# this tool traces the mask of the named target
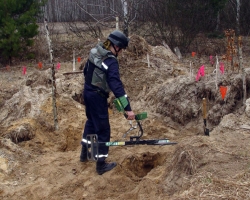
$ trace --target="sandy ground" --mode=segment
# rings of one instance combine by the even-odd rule
[[[0,196],[2,200],[30,199],[69,200],[86,199],[90,200],[101,199],[160,199],[250,199],[249,181],[250,173],[250,138],[249,105],[243,106],[242,98],[238,96],[237,90],[238,82],[237,74],[227,78],[230,89],[224,101],[222,101],[219,91],[212,82],[214,66],[207,67],[207,76],[196,83],[195,72],[190,80],[189,65],[189,59],[179,61],[176,56],[162,47],[150,47],[142,38],[131,39],[131,48],[120,58],[121,70],[121,76],[127,92],[131,99],[131,105],[136,113],[147,112],[149,117],[142,121],[144,133],[142,139],[161,139],[166,138],[179,144],[159,146],[143,145],[110,147],[108,161],[116,161],[118,165],[115,169],[100,176],[95,172],[95,161],[90,161],[83,163],[79,162],[81,136],[86,118],[84,105],[79,103],[83,80],[82,74],[63,74],[72,71],[72,64],[68,62],[61,63],[61,68],[56,73],[58,121],[59,130],[54,130],[51,90],[50,69],[48,65],[39,70],[35,65],[27,69],[27,75],[22,75],[22,68],[13,67],[10,71],[0,70],[1,81],[0,100],[1,111],[0,118],[0,179]],[[128,121],[110,104],[110,119],[112,135],[111,141],[124,141],[129,140],[129,136],[122,138],[123,134],[130,128]],[[213,110],[208,116],[208,127],[211,136],[204,136],[202,112],[202,98],[208,98],[208,111]],[[136,40],[141,40],[137,49],[132,50]],[[151,64],[148,65],[147,54],[150,55]],[[138,133],[137,129],[129,135]],[[77,62],[77,71],[80,64]],[[196,69],[200,66],[197,62]],[[221,83],[225,78],[221,77]]]

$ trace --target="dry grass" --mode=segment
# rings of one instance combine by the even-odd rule
[[[198,174],[197,173],[190,183],[192,185],[192,189],[187,193],[183,193],[182,196],[188,199],[234,199],[241,200],[239,199],[245,200],[250,198],[250,183],[249,179],[250,175],[249,170],[239,173],[238,174],[231,178],[222,179],[217,177],[216,175],[208,172],[205,172]]]

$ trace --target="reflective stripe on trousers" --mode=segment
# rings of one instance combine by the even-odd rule
[[[83,138],[81,144],[84,145],[91,144],[91,141],[87,140]],[[108,154],[102,155],[104,154],[99,154],[101,155],[96,156],[98,155],[95,155],[96,158],[107,158],[108,156]]]

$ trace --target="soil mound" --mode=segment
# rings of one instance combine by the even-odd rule
[[[218,78],[216,87],[215,73],[208,73],[197,82],[189,70],[189,61],[180,61],[170,49],[164,46],[151,47],[143,38],[134,35],[130,37],[131,42],[128,48],[119,59],[121,77],[135,113],[146,111],[149,117],[141,122],[144,132],[142,139],[167,139],[177,142],[177,145],[142,145],[110,147],[110,153],[108,161],[115,161],[119,164],[115,169],[100,176],[95,172],[95,162],[89,162],[81,163],[79,160],[82,132],[86,120],[85,108],[80,99],[83,87],[84,78],[81,73],[65,73],[72,72],[71,63],[61,63],[61,69],[56,71],[56,83],[59,130],[55,131],[54,126],[51,91],[51,71],[49,66],[45,69],[28,69],[26,77],[16,70],[1,73],[0,106],[0,175],[1,179],[0,196],[2,200],[19,199],[86,199],[90,200],[101,199],[201,199],[249,199],[250,148],[249,99],[242,106],[242,80],[240,74],[226,74]],[[111,141],[127,141],[131,135],[137,135],[137,130],[128,134],[125,139],[121,136],[131,127],[128,122],[121,113],[117,112],[113,106],[111,96],[109,100],[110,104]],[[204,135],[204,122],[202,116],[202,98],[207,98],[208,106],[208,128],[210,132],[210,137]],[[228,86],[228,91],[223,101],[218,90],[220,85]],[[247,76],[247,86],[250,80]],[[245,69],[248,76],[250,71]]]

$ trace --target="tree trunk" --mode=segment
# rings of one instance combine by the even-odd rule
[[[236,8],[237,6],[236,11],[237,9],[236,13],[237,11],[236,16],[236,36],[239,36],[240,34],[240,7],[241,5],[240,0],[236,0]]]
[[[56,86],[55,73],[54,64],[52,64],[51,70],[52,72],[51,79],[52,77],[52,103],[54,119],[54,126],[55,130],[58,130],[58,121],[57,114],[56,97]],[[50,63],[53,63],[53,54],[51,53],[53,52],[51,42],[49,35],[49,32],[47,22],[45,18],[44,22],[46,34],[46,36],[48,44],[50,57]]]
[[[129,33],[128,28],[128,7],[127,0],[121,0],[123,9],[124,19],[123,33],[128,37]]]
[[[242,38],[243,37],[239,36],[238,41],[238,47],[239,61],[239,65],[242,73],[243,89],[243,105],[245,105],[246,101],[246,75],[245,70],[243,64],[242,48]]]
[[[216,29],[214,30],[218,31],[220,26],[220,11],[219,13],[218,11],[217,16]]]

